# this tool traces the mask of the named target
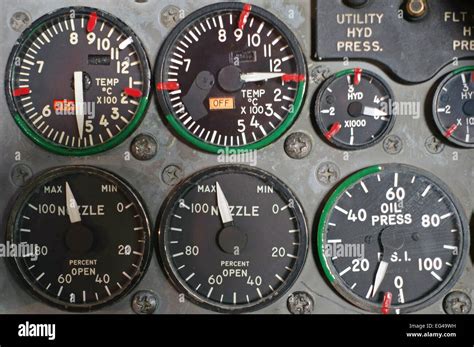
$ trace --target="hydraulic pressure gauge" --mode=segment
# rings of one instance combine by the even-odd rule
[[[373,73],[357,68],[350,70],[345,70],[338,73],[324,83],[317,94],[314,109],[317,124],[321,133],[330,142],[341,149],[363,149],[378,143],[391,129],[395,121],[395,117],[392,112],[392,92],[382,79]]]
[[[448,75],[440,84],[436,91],[433,103],[433,114],[436,125],[445,138],[457,145],[464,147],[474,147],[474,67],[471,66],[459,69]]]
[[[163,212],[159,231],[161,256],[167,272],[178,289],[186,293],[194,301],[203,306],[217,311],[238,312],[253,310],[267,305],[284,294],[296,280],[304,262],[307,250],[307,230],[303,212],[296,198],[284,184],[270,174],[258,169],[238,165],[217,167],[200,172],[183,182],[169,199]]]
[[[83,166],[70,166],[51,170],[34,179],[21,193],[14,205],[8,222],[7,239],[10,243],[18,245],[31,245],[35,251],[13,259],[12,263],[22,282],[38,297],[53,305],[63,309],[84,311],[98,308],[117,300],[131,290],[141,278],[148,263],[151,246],[149,221],[143,205],[136,193],[122,180],[108,172],[93,167]]]
[[[192,144],[206,151],[215,152],[224,147],[238,147],[244,149],[258,149],[274,141],[293,123],[301,107],[305,89],[306,69],[304,59],[296,38],[280,20],[261,8],[245,3],[220,3],[200,9],[187,17],[174,28],[161,49],[156,66],[155,77],[159,104],[167,120],[181,137]]]
[[[419,310],[435,302],[455,284],[463,271],[469,247],[469,229],[467,219],[461,206],[445,185],[439,179],[424,171],[407,165],[390,164],[368,168],[355,174],[342,183],[330,198],[322,213],[318,231],[318,249],[323,268],[329,280],[339,293],[355,305],[371,312],[386,313],[404,313]]]
[[[123,141],[139,124],[143,117],[148,103],[151,72],[145,52],[138,38],[127,25],[111,15],[99,10],[82,7],[72,7],[58,10],[41,17],[26,30],[15,45],[9,59],[6,74],[6,93],[10,109],[16,122],[25,134],[42,147],[55,153],[66,155],[87,155],[97,153],[111,148]]]

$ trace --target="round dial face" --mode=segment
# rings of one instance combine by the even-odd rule
[[[74,166],[55,169],[47,172],[36,179],[22,192],[13,209],[8,224],[7,238],[12,244],[28,244],[35,249],[24,256],[14,258],[13,263],[21,278],[34,293],[38,297],[57,307],[72,310],[88,310],[97,308],[116,300],[130,290],[140,279],[148,262],[150,250],[150,227],[147,215],[138,197],[122,180],[105,171],[91,167]]]
[[[352,303],[366,310],[381,313],[398,313],[418,310],[432,303],[453,286],[463,268],[469,243],[469,232],[466,218],[461,208],[444,184],[428,173],[407,165],[391,164],[384,166],[371,167],[353,175],[336,190],[325,207],[320,221],[318,233],[318,248],[325,273],[338,291]]]
[[[325,82],[317,94],[315,108],[316,122],[321,132],[327,140],[336,146],[343,149],[361,149],[369,147],[379,142],[383,137],[393,126],[396,117],[392,114],[391,104],[393,100],[391,91],[381,78],[370,72],[357,68],[352,70],[346,70],[339,73]]]
[[[121,21],[109,14],[99,10],[81,7],[59,9],[36,20],[23,34],[11,53],[6,73],[7,79],[6,91],[10,109],[15,120],[22,130],[39,145],[46,149],[59,154],[70,155],[89,155],[109,149],[121,142],[137,127],[143,116],[148,103],[151,72],[144,50],[137,36]]]
[[[247,149],[261,148],[277,139],[292,123],[298,114],[304,96],[306,71],[303,55],[295,37],[277,18],[258,7],[240,3],[223,3],[206,7],[185,18],[172,32],[165,43],[158,58],[155,76],[158,101],[169,122],[185,140],[207,151],[216,152],[223,147],[243,147]]]
[[[266,305],[286,292],[296,279],[304,262],[307,248],[307,231],[304,216],[298,201],[285,185],[274,177],[263,171],[243,166],[218,167],[198,173],[184,182],[170,198],[164,211],[160,226],[161,255],[167,271],[178,288],[184,291],[198,304],[217,311],[234,311],[254,310]]]
[[[474,67],[467,67],[456,71],[448,75],[441,83],[436,91],[433,103],[433,113],[435,122],[439,130],[445,138],[457,145],[465,147],[474,147]]]

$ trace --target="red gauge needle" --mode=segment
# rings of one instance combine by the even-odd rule
[[[342,126],[340,122],[334,122],[331,127],[327,133],[325,135],[326,139],[329,140],[335,136],[333,135],[335,135],[341,130]]]
[[[456,124],[452,124],[444,134],[445,137],[447,138],[451,137],[456,130],[457,130],[458,126]]]
[[[392,299],[392,293],[390,292],[386,292],[383,299],[381,313],[384,314],[388,314],[390,310]]]

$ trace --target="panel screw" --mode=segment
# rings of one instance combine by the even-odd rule
[[[290,157],[294,159],[302,159],[306,157],[311,151],[312,147],[312,142],[310,137],[306,134],[302,132],[296,132],[289,135],[286,139],[284,143],[284,147],[286,154]]]
[[[427,138],[425,142],[425,146],[428,151],[429,152],[433,154],[437,154],[441,153],[444,149],[444,145],[438,138],[434,136],[431,136]]]
[[[295,314],[312,314],[314,307],[314,301],[308,293],[304,292],[294,292],[288,297],[287,304],[288,309],[290,313]]]
[[[21,164],[16,164],[12,169],[10,175],[13,184],[19,187],[24,186],[27,182],[32,176],[33,174],[32,170],[28,165],[20,163]]]
[[[410,18],[415,19],[419,19],[423,17],[427,12],[427,8],[428,9],[426,0],[408,0],[406,4],[406,11]]]
[[[335,163],[329,162],[325,162],[321,164],[320,164],[316,171],[316,175],[319,182],[326,185],[335,183],[339,178],[339,170]]]
[[[152,159],[156,155],[158,147],[156,140],[151,136],[147,134],[140,134],[134,138],[132,142],[130,147],[132,155],[138,160],[144,161]]]
[[[160,18],[162,25],[167,28],[171,28],[175,26],[181,19],[180,14],[181,9],[179,7],[172,5],[168,5],[170,6],[167,6],[161,11]]]
[[[318,65],[312,70],[310,75],[311,81],[317,85],[319,85],[320,84],[330,76],[330,71],[328,67],[322,65]]]
[[[470,297],[466,293],[459,291],[453,291],[446,296],[444,300],[443,308],[447,314],[468,314],[471,310],[472,306],[472,302]]]
[[[162,173],[162,179],[165,184],[172,186],[176,185],[183,177],[184,175],[183,171],[179,166],[175,165],[170,165],[166,167],[165,167]]]
[[[132,302],[132,308],[135,313],[140,314],[150,314],[154,313],[158,305],[158,300],[156,296],[153,292],[147,290],[137,291],[134,296]]]
[[[10,23],[9,21],[10,26],[14,31],[21,32],[27,27],[30,25],[31,21],[31,17],[27,12],[19,11],[14,13],[10,19]]]
[[[396,135],[390,135],[385,138],[383,142],[383,147],[386,153],[393,155],[396,154],[400,153],[403,147],[403,144],[401,138]]]

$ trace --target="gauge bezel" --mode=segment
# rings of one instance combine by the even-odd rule
[[[219,146],[205,141],[193,135],[174,115],[167,93],[155,89],[155,93],[160,110],[163,112],[164,118],[178,136],[186,142],[199,149],[212,153],[217,153],[226,148],[246,150],[256,150],[264,147],[274,142],[282,136],[293,124],[299,116],[305,98],[307,74],[306,63],[302,49],[296,37],[288,28],[286,24],[274,15],[263,9],[253,4],[251,12],[260,17],[273,26],[277,28],[286,39],[295,57],[297,73],[305,76],[305,80],[298,82],[298,88],[293,105],[293,111],[287,114],[283,122],[275,129],[263,138],[255,142],[240,146]],[[228,2],[209,5],[193,12],[176,25],[168,35],[161,47],[156,62],[154,74],[155,81],[162,81],[166,72],[165,67],[170,51],[174,46],[177,39],[186,28],[201,18],[219,12],[242,10],[246,4],[239,2]]]
[[[141,123],[145,115],[149,105],[151,88],[151,67],[144,47],[140,39],[130,27],[124,22],[112,14],[99,9],[83,6],[72,6],[58,9],[47,13],[38,18],[26,29],[23,32],[16,42],[12,49],[7,62],[5,74],[5,92],[8,106],[11,114],[15,122],[24,134],[36,144],[40,147],[52,153],[67,156],[84,156],[97,154],[113,148],[125,141],[137,128]],[[69,14],[72,10],[77,14],[89,14],[92,12],[96,12],[100,18],[105,19],[129,36],[133,37],[133,41],[143,69],[143,85],[144,91],[136,110],[135,116],[123,130],[105,142],[100,144],[83,148],[74,148],[62,145],[49,140],[44,137],[24,119],[20,112],[13,95],[14,71],[14,60],[21,51],[29,37],[42,27],[45,23],[55,18]]]
[[[386,127],[380,135],[369,142],[359,145],[349,145],[338,140],[334,137],[329,140],[328,141],[324,135],[326,130],[322,120],[322,116],[319,111],[321,104],[321,99],[323,94],[331,84],[334,81],[346,75],[355,73],[355,67],[337,72],[326,80],[324,82],[318,89],[315,97],[313,109],[315,122],[316,122],[318,132],[324,140],[327,143],[336,148],[346,150],[361,150],[369,148],[381,142],[390,132],[392,130],[396,120],[396,115],[392,113]],[[363,70],[362,74],[367,75],[377,80],[388,92],[393,103],[394,98],[394,94],[391,88],[380,75],[368,70],[364,69]]]
[[[130,184],[123,179],[109,171],[93,166],[77,165],[75,166],[63,166],[50,169],[41,172],[30,180],[27,185],[16,194],[12,200],[13,204],[10,210],[6,228],[5,239],[14,243],[15,235],[21,212],[37,188],[47,183],[56,178],[79,173],[99,176],[116,183],[120,186],[120,190],[128,195],[129,198],[135,202],[143,219],[144,233],[146,237],[142,262],[136,276],[132,280],[126,289],[117,294],[112,296],[109,300],[102,300],[98,303],[78,304],[71,304],[54,298],[40,290],[24,271],[23,266],[20,262],[23,258],[14,257],[8,259],[7,264],[18,283],[34,298],[50,306],[71,312],[85,312],[94,311],[112,305],[128,295],[140,282],[144,276],[150,263],[153,244],[153,234],[148,212],[144,203],[139,195]]]
[[[474,148],[474,140],[471,144],[460,140],[452,136],[448,138],[442,135],[445,131],[444,127],[440,119],[440,116],[437,110],[438,99],[442,90],[447,83],[458,75],[467,71],[474,71],[474,66],[465,66],[457,69],[448,73],[439,83],[434,94],[432,104],[432,116],[436,126],[438,133],[443,139],[456,146],[463,148]]]
[[[327,233],[327,227],[331,213],[338,200],[344,193],[366,177],[383,172],[393,173],[403,171],[412,172],[417,174],[417,176],[423,176],[435,184],[445,195],[449,199],[457,214],[462,228],[462,233],[460,233],[460,253],[456,260],[456,264],[453,264],[453,269],[448,276],[439,287],[428,295],[418,300],[412,302],[394,306],[401,313],[408,313],[418,311],[431,305],[438,301],[454,286],[461,276],[465,268],[469,251],[470,239],[470,232],[468,220],[460,202],[445,183],[440,180],[439,178],[427,171],[411,165],[403,164],[383,164],[365,168],[351,175],[338,185],[334,192],[330,195],[325,204],[317,228],[317,240],[316,244],[317,254],[324,273],[327,279],[339,294],[350,303],[363,310],[374,313],[381,313],[381,305],[373,302],[361,297],[353,292],[350,288],[340,277],[331,260],[326,257],[324,253],[325,241]]]
[[[309,237],[305,213],[299,201],[295,195],[287,185],[271,174],[263,170],[245,165],[221,165],[202,170],[189,177],[172,190],[163,205],[158,217],[158,238],[159,242],[158,253],[158,259],[168,278],[177,290],[181,293],[185,293],[187,297],[192,302],[206,309],[222,313],[238,313],[255,311],[263,308],[281,299],[297,281],[306,261],[309,245]],[[242,305],[229,305],[218,303],[200,295],[195,292],[194,288],[189,287],[172,264],[171,257],[167,251],[166,234],[169,229],[172,215],[177,203],[181,197],[185,196],[200,181],[209,177],[216,176],[228,173],[232,173],[252,175],[265,182],[270,182],[274,184],[275,190],[285,199],[293,199],[294,203],[294,212],[297,224],[300,230],[300,244],[295,262],[294,271],[285,279],[285,283],[276,291],[272,295],[266,296],[257,301]]]

